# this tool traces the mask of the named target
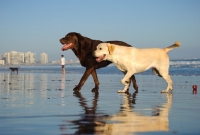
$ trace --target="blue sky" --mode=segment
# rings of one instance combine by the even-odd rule
[[[180,48],[171,51],[169,55],[171,59],[180,58],[200,58],[200,0],[116,0],[103,0],[99,1],[89,0],[85,1],[81,0],[72,1],[66,0],[0,0],[0,54],[12,51],[25,52],[30,51],[36,54],[38,60],[40,53],[46,52],[49,56],[49,60],[59,60],[61,54],[64,54],[67,60],[78,60],[71,50],[63,52],[61,50],[62,45],[60,44],[59,39],[70,32],[77,32],[90,38],[106,41],[107,40],[121,40],[130,44],[135,47],[140,48],[159,47],[161,48],[169,46],[178,40],[182,43]]]

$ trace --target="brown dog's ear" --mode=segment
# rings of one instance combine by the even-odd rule
[[[109,52],[109,53],[111,56],[114,51],[115,46],[109,43],[107,45]]]

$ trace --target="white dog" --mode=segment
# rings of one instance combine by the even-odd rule
[[[122,93],[127,92],[128,89],[130,84],[130,78],[133,74],[142,72],[151,68],[154,74],[159,76],[166,80],[167,84],[168,84],[166,89],[162,91],[164,93],[170,91],[168,90],[173,90],[172,83],[172,81],[168,73],[169,65],[169,58],[167,53],[171,50],[180,46],[180,42],[175,42],[174,44],[168,47],[164,48],[154,48],[140,49],[132,47],[119,46],[114,44],[106,43],[100,43],[97,47],[97,48],[93,53],[96,58],[97,61],[100,62],[103,60],[107,60],[112,62],[116,65],[118,69],[126,73],[124,77],[121,81],[121,83],[125,85],[124,89],[117,91]]]

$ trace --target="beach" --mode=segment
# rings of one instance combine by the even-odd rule
[[[73,93],[73,89],[78,83],[82,75],[78,73],[71,73],[63,75],[60,73],[26,73],[12,74],[8,72],[0,72],[0,129],[1,135],[9,135],[18,134],[23,135],[48,134],[100,134],[104,135],[129,134],[140,134],[147,135],[158,134],[156,135],[165,134],[169,135],[174,134],[184,134],[196,135],[200,134],[200,114],[200,98],[198,88],[196,95],[193,91],[192,86],[195,84],[200,87],[200,76],[172,76],[173,84],[174,89],[172,93],[164,94],[159,93],[166,87],[165,81],[161,78],[151,75],[136,75],[137,83],[139,87],[138,94],[131,86],[128,94],[120,94],[116,92],[124,87],[120,82],[120,81],[123,76],[118,74],[98,74],[100,84],[99,93],[90,92],[94,86],[92,76],[85,83],[80,92],[77,93]]]

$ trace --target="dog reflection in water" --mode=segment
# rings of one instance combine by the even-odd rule
[[[99,113],[97,108],[98,108],[99,95],[98,93],[94,93],[94,97],[92,101],[92,105],[89,106],[86,98],[84,98],[82,94],[78,92],[73,95],[78,98],[80,106],[85,110],[85,114],[80,114],[81,118],[77,120],[73,120],[69,122],[72,123],[77,126],[77,132],[76,130],[75,134],[96,134],[113,135],[132,134],[135,132],[143,132],[160,131],[164,131],[164,132],[169,130],[168,127],[169,123],[168,119],[169,111],[171,107],[172,101],[172,95],[170,94],[163,94],[167,97],[167,102],[153,108],[147,108],[141,110],[142,112],[152,110],[153,113],[149,115],[146,115],[134,110],[133,106],[135,103],[137,92],[133,93],[132,95],[127,93],[123,93],[123,103],[120,108],[122,108],[119,112],[113,115],[105,114],[101,112],[102,113]],[[62,130],[63,133],[66,128],[66,124],[62,124],[59,129],[63,129]]]
[[[130,104],[130,100],[128,96],[124,94],[124,104],[120,107],[124,109],[122,110],[118,113],[105,119],[105,121],[109,121],[109,123],[106,123],[103,130],[105,131],[105,134],[113,135],[117,135],[126,134],[126,135],[131,134],[135,132],[142,132],[163,131],[161,132],[169,131],[169,122],[168,117],[172,102],[172,94],[165,94],[167,98],[167,102],[152,109],[156,111],[150,116],[144,115],[143,115],[134,111]],[[152,108],[150,108],[146,110],[150,110]]]

